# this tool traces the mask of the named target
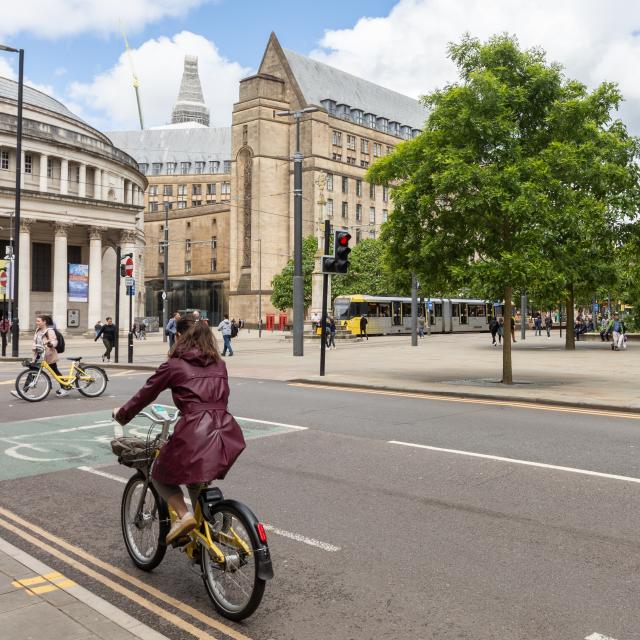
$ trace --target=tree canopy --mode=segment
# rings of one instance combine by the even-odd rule
[[[468,36],[449,47],[449,55],[458,68],[461,80],[422,98],[430,113],[420,136],[398,145],[393,153],[379,160],[368,170],[368,181],[391,185],[394,207],[382,232],[390,266],[416,272],[424,286],[435,293],[454,288],[471,290],[488,298],[504,298],[506,327],[511,313],[512,292],[527,290],[557,298],[572,295],[574,285],[588,289],[599,278],[608,278],[618,222],[625,216],[635,215],[638,203],[637,141],[627,134],[624,124],[611,118],[621,99],[616,86],[606,82],[591,92],[583,85],[565,77],[560,66],[547,62],[542,49],[521,50],[516,39],[502,34],[484,43]],[[511,343],[505,339],[503,351],[503,382],[512,384]]]

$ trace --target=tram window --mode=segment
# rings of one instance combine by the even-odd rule
[[[452,317],[459,317],[460,315],[460,305],[458,304],[452,304]]]
[[[377,303],[373,303],[369,302],[367,305],[367,315],[370,317],[378,317],[379,315],[379,308]]]
[[[391,307],[390,303],[380,303],[379,308],[379,316],[382,317],[391,317]]]
[[[468,313],[469,317],[476,317],[477,314],[477,310],[476,305],[467,305],[468,307]]]
[[[461,304],[460,305],[460,314],[459,323],[465,326],[468,322],[469,304],[463,303]]]
[[[485,312],[486,310],[485,305],[477,305],[477,317],[483,317],[485,316]]]
[[[411,304],[409,303],[402,303],[402,314],[403,318],[407,318],[407,319],[411,318]]]
[[[343,300],[337,299],[334,302],[334,312],[337,319],[344,320],[348,319],[348,314],[350,305],[349,300],[341,299]]]
[[[435,317],[442,317],[442,307],[443,307],[442,303],[437,303],[433,306],[435,306]]]

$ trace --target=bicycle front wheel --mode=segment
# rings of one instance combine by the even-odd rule
[[[256,546],[250,533],[253,524],[246,519],[244,515],[230,505],[222,505],[216,508],[208,521],[213,541],[225,556],[225,563],[221,564],[203,547],[201,556],[202,574],[206,589],[216,609],[226,618],[236,621],[243,620],[254,612],[260,603],[264,593],[266,581],[258,577],[258,567],[256,561]]]
[[[169,518],[167,506],[159,497],[151,482],[147,484],[145,492],[146,479],[142,473],[136,473],[128,482],[124,490],[121,508],[121,522],[123,535],[127,550],[132,560],[137,567],[146,571],[150,571],[160,564],[166,552],[165,538],[169,530]],[[138,509],[142,499],[142,508]]]
[[[31,402],[37,402],[46,398],[50,391],[52,386],[49,376],[43,371],[39,371],[31,369],[26,369],[19,374],[16,379],[15,386],[16,391],[22,399]]]
[[[101,395],[106,389],[108,380],[105,371],[99,367],[91,365],[78,367],[75,382],[76,387],[81,394],[88,397],[96,397]]]

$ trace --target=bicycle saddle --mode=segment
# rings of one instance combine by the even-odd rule
[[[76,362],[81,360],[82,358],[82,356],[78,357],[67,357],[66,359],[70,361],[76,361]]]

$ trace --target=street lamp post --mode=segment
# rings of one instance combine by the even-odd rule
[[[19,250],[20,234],[21,181],[22,163],[22,140],[23,106],[24,64],[24,50],[12,48],[4,45],[0,45],[0,50],[19,54],[19,73],[18,88],[16,150],[16,164],[14,236],[12,275],[13,279],[13,301],[15,316],[12,323],[12,357],[19,357],[19,315],[18,306],[19,298],[18,275],[20,254]],[[27,290],[24,295],[30,295]]]
[[[294,156],[294,266],[293,289],[293,356],[303,356],[304,306],[304,281],[302,261],[302,166],[303,158],[300,148],[300,119],[306,113],[317,111],[317,107],[308,107],[300,110],[275,112],[275,116],[293,116],[296,122],[296,150]]]
[[[165,202],[164,205],[165,215],[165,219],[163,237],[163,258],[164,262],[163,277],[163,326],[162,330],[163,338],[163,342],[167,341],[166,327],[168,323],[168,243],[168,231],[169,209],[169,202]]]

